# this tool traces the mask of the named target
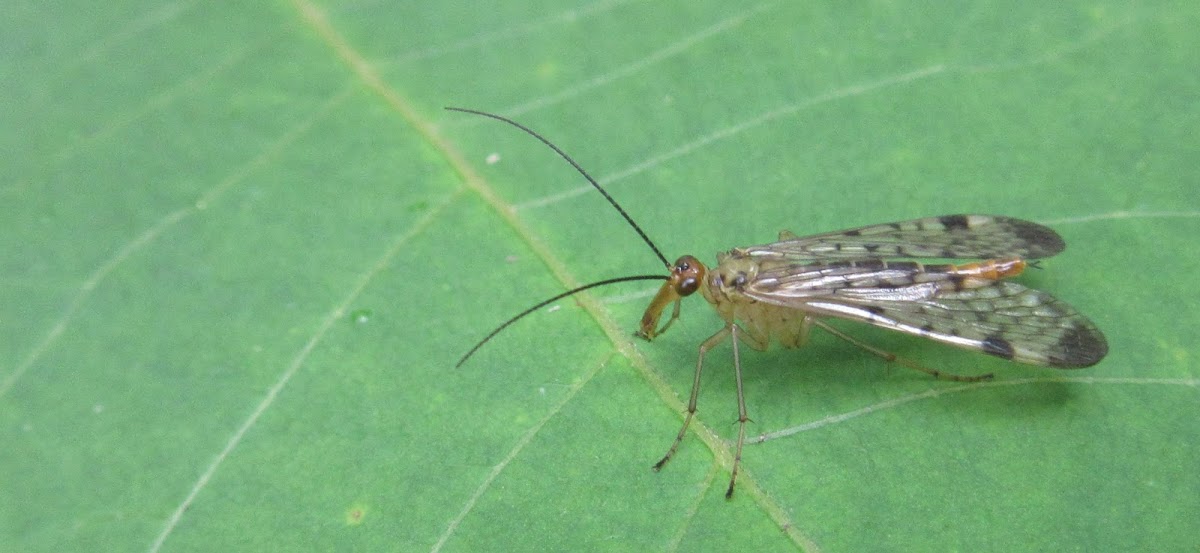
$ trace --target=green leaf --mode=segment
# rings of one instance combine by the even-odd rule
[[[1196,280],[1200,206],[1196,118],[1200,11],[1191,3],[919,3],[517,2],[489,5],[295,0],[268,4],[12,3],[0,25],[1,238],[4,248],[0,309],[0,549],[17,551],[508,550],[1191,550],[1200,511]],[[888,365],[821,332],[802,350],[742,351],[750,433],[781,436],[746,446],[736,496],[724,500],[737,413],[729,347],[709,353],[696,421],[669,466],[651,472],[680,425],[699,345],[721,322],[702,300],[689,300],[673,329],[650,344],[631,337],[654,284],[624,284],[561,301],[509,327],[460,368],[453,366],[477,339],[522,308],[586,281],[662,270],[656,257],[577,173],[534,139],[493,121],[440,109],[450,104],[509,115],[547,135],[599,178],[670,259],[771,241],[782,228],[805,234],[921,216],[971,212],[1007,214],[1053,225],[1071,247],[1021,279],[1075,305],[1105,330],[1112,352],[1095,368],[1068,371],[1022,366],[859,325],[839,325],[863,340],[929,366],[961,374],[997,373],[995,382],[963,386]]]

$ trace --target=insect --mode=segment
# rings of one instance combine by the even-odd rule
[[[1063,252],[1065,243],[1055,231],[1039,224],[1009,217],[986,215],[950,215],[874,225],[809,236],[782,231],[777,242],[733,249],[717,255],[717,265],[710,267],[688,254],[671,264],[619,204],[571,157],[533,130],[502,116],[463,108],[445,108],[492,118],[512,125],[545,143],[583,175],[630,224],[668,269],[669,275],[640,275],[603,280],[575,288],[534,305],[496,328],[459,360],[459,366],[499,332],[517,320],[557,300],[591,288],[635,280],[665,280],[642,317],[636,335],[649,341],[664,333],[679,316],[682,299],[698,292],[718,313],[725,324],[701,344],[683,425],[666,454],[652,467],[657,471],[669,461],[683,440],[696,411],[699,386],[706,353],[728,339],[732,344],[738,408],[738,434],[726,498],[732,498],[748,419],[743,393],[739,342],[764,351],[773,339],[788,349],[804,345],[813,327],[818,327],[873,354],[944,379],[975,382],[992,376],[962,377],[927,368],[863,342],[826,323],[827,318],[857,321],[1024,363],[1059,368],[1079,368],[1094,365],[1108,353],[1105,337],[1090,320],[1051,295],[1010,281],[1039,260]],[[958,260],[978,260],[967,263],[925,263],[918,260]],[[668,306],[674,306],[665,323],[659,324]]]

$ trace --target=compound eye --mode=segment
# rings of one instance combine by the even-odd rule
[[[699,283],[698,279],[694,277],[687,277],[678,283],[676,287],[677,293],[683,296],[687,296],[697,291]]]
[[[681,296],[687,296],[697,291],[704,276],[705,272],[705,266],[692,256],[683,256],[678,259],[673,266],[670,280],[675,292]]]

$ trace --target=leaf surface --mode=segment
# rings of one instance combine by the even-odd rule
[[[934,2],[734,5],[726,2],[502,2],[487,7],[419,2],[296,2],[271,4],[15,3],[0,26],[0,141],[7,155],[0,173],[0,333],[0,545],[19,551],[432,550],[1166,550],[1194,549],[1200,494],[1196,343],[1200,342],[1194,238],[1200,231],[1196,122],[1200,9],[1189,3],[1021,3],[951,6]],[[928,366],[962,374],[997,373],[995,382],[964,386],[896,368],[825,334],[799,350],[742,351],[751,431],[776,437],[746,448],[736,497],[724,501],[736,411],[729,347],[709,354],[695,430],[662,473],[650,471],[680,425],[699,343],[719,328],[719,318],[698,299],[685,303],[682,320],[652,344],[631,337],[654,283],[626,284],[557,303],[513,325],[457,370],[453,363],[481,336],[519,310],[585,281],[661,270],[660,262],[581,177],[538,142],[496,122],[440,109],[450,104],[507,114],[547,135],[600,179],[670,259],[770,241],[783,228],[802,235],[914,217],[969,212],[1003,214],[1047,223],[1064,235],[1069,249],[1021,278],[1087,313],[1106,332],[1112,353],[1098,367],[1069,371],[1022,366],[856,325],[838,328]]]

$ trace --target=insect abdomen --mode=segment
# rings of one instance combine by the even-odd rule
[[[950,283],[954,289],[968,289],[986,286],[998,280],[1020,275],[1027,263],[1019,258],[1007,258],[960,265],[945,264],[929,265],[914,261],[888,261],[880,259],[869,259],[827,262],[793,263],[771,260],[759,260],[753,285],[756,290],[767,291],[786,288],[792,296],[832,293],[840,289],[876,289],[885,290],[929,283]]]
[[[1024,270],[1027,264],[1023,259],[1017,258],[988,260],[980,262],[960,265],[948,265],[930,266],[925,269],[930,273],[944,273],[950,281],[954,282],[957,289],[963,289],[976,288],[989,285],[995,281],[1020,275]]]

